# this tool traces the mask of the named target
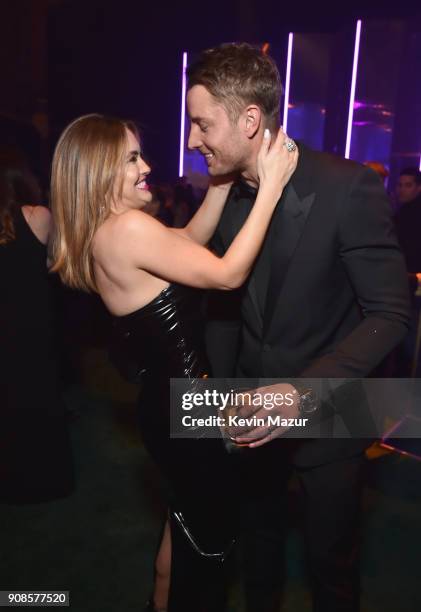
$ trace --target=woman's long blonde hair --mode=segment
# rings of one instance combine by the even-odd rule
[[[50,249],[52,264],[51,271],[58,272],[62,281],[68,286],[90,292],[97,290],[93,269],[92,242],[96,231],[109,215],[111,203],[117,187],[122,188],[116,184],[123,168],[128,129],[138,138],[137,129],[132,122],[96,114],[91,114],[76,119],[64,130],[55,149],[52,165],[51,188],[51,206],[53,217],[53,230]]]

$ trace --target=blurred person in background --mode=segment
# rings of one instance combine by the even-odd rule
[[[421,272],[421,172],[415,168],[407,168],[401,171],[396,190],[397,197],[400,205],[400,208],[395,218],[396,230],[398,235],[398,239],[405,257],[408,272],[413,275]],[[416,279],[412,278],[413,289],[416,289],[415,284]]]
[[[363,163],[365,166],[370,168],[376,172],[379,175],[385,185],[386,180],[389,176],[389,172],[387,168],[381,162],[373,161],[367,161]]]
[[[401,170],[396,188],[396,198],[399,205],[402,206],[416,201],[420,201],[421,193],[421,171],[414,167],[408,167]]]
[[[196,211],[197,209],[196,203],[192,186],[187,180],[187,176],[183,176],[178,178],[175,184],[174,189],[174,202],[176,207],[181,204],[183,204],[186,211],[187,219],[190,220]]]
[[[421,319],[420,315],[421,311],[421,173],[417,168],[411,167],[401,170],[396,190],[397,199],[400,207],[395,217],[395,222],[398,239],[405,258],[412,299],[412,315],[409,333],[396,353],[396,375],[405,377],[421,375],[419,353],[420,349]]]
[[[47,247],[51,226],[50,211],[39,203],[41,199],[39,186],[20,153],[15,150],[1,150],[0,155],[0,277],[2,285],[0,306],[0,501],[18,503],[45,501],[69,494],[73,487],[73,467],[64,409],[59,382],[55,329],[55,314],[47,268]]]

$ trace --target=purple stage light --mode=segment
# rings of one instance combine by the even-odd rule
[[[375,104],[367,103],[356,100],[355,99],[353,107],[355,111],[356,110],[362,108],[382,109],[385,108],[385,104]]]
[[[349,160],[350,153],[351,141],[353,118],[355,95],[357,75],[359,54],[361,31],[361,20],[357,21],[355,40],[354,53],[352,75],[349,108],[347,132],[346,141],[345,154],[345,158]]]
[[[291,70],[291,66],[293,43],[293,33],[289,33],[288,42],[287,65],[286,69],[285,88],[284,104],[283,121],[283,129],[286,133],[287,128],[288,112],[289,98],[290,88]]]
[[[182,87],[181,102],[180,141],[179,166],[179,177],[182,177],[184,173],[184,157],[185,135],[185,110],[186,88],[186,79],[187,57],[187,52],[183,52],[182,71]]]

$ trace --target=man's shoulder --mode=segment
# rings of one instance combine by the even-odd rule
[[[300,145],[300,153],[305,167],[309,165],[321,173],[328,173],[333,176],[337,175],[347,177],[355,176],[355,174],[366,170],[368,169],[360,163],[352,160],[347,159],[336,154],[328,152],[314,150],[304,145]]]
[[[336,198],[340,197],[341,192],[344,196],[351,189],[353,184],[358,183],[359,180],[368,174],[375,180],[379,181],[377,175],[370,169],[359,163],[331,153],[313,150],[304,145],[299,144],[300,157],[296,172],[293,174],[292,182],[298,194],[302,197],[311,192],[322,193]]]

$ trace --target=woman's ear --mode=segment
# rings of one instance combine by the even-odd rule
[[[259,107],[255,105],[249,105],[244,112],[244,125],[245,135],[249,138],[253,138],[258,131],[262,120],[262,115],[261,111]]]

